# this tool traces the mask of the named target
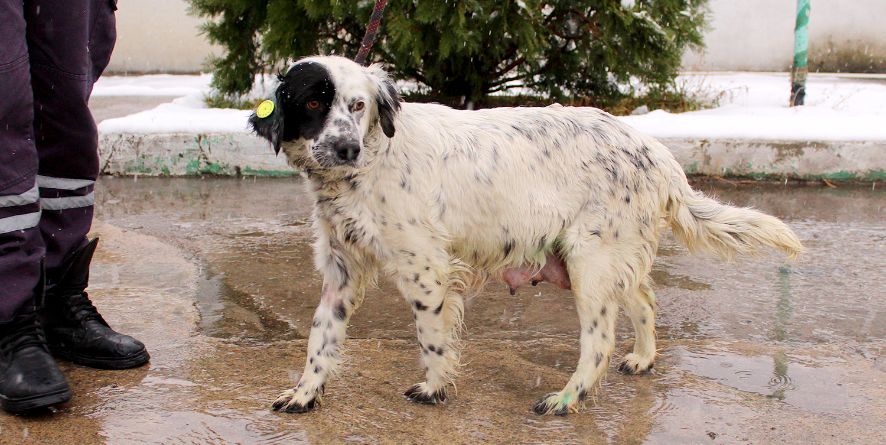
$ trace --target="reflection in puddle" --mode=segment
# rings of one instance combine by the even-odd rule
[[[287,322],[281,321],[278,317],[259,307],[254,297],[244,292],[232,288],[227,282],[223,274],[209,275],[198,280],[195,298],[195,303],[200,315],[199,328],[204,334],[215,337],[235,340],[250,339],[279,340],[297,338],[296,333]]]
[[[791,360],[784,352],[777,352],[773,357],[759,356],[745,356],[722,352],[691,352],[681,347],[679,355],[679,367],[700,376],[715,380],[719,383],[739,390],[763,395],[814,412],[830,413],[837,412],[849,406],[850,399],[846,389],[840,382],[845,381],[845,375],[838,368],[828,367],[812,367]]]
[[[778,289],[779,297],[776,304],[772,336],[773,340],[780,342],[787,340],[786,328],[793,313],[791,300],[790,269],[784,266],[779,268]],[[773,390],[769,397],[779,400],[785,400],[785,391],[796,389],[791,386],[791,380],[788,374],[788,359],[783,349],[777,349],[773,355],[773,376],[770,380],[770,386]]]
[[[787,333],[787,328],[790,322],[793,312],[792,298],[790,277],[791,271],[789,267],[783,266],[779,268],[778,281],[778,299],[776,303],[775,314],[775,321],[773,325],[772,339],[776,341],[783,341],[788,340]]]

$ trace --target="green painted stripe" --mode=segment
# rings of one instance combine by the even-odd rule
[[[298,172],[294,170],[277,170],[259,169],[255,169],[248,167],[246,167],[241,170],[241,174],[244,176],[273,177],[292,177],[298,175]]]
[[[808,62],[807,51],[803,50],[794,54],[793,65],[795,69],[799,68],[803,68],[807,67]]]
[[[786,178],[795,180],[816,181],[826,180],[834,182],[886,182],[886,170],[878,169],[870,170],[863,172],[835,171],[816,174],[808,174],[802,175],[787,173],[779,173],[744,171],[739,171],[727,168],[719,175],[694,173],[690,175],[703,177],[707,176],[739,179],[745,178],[763,181],[782,181]]]

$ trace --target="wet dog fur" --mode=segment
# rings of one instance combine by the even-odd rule
[[[463,299],[491,279],[503,279],[513,287],[545,278],[573,291],[581,327],[579,365],[562,390],[547,394],[532,406],[537,414],[562,414],[577,410],[605,373],[614,349],[616,315],[620,307],[629,315],[637,339],[617,368],[628,375],[652,369],[655,358],[655,299],[649,274],[655,257],[661,228],[666,224],[690,251],[707,251],[726,258],[770,247],[795,257],[803,248],[794,233],[778,219],[750,209],[726,206],[690,188],[683,171],[666,147],[598,109],[555,106],[540,108],[500,108],[465,112],[436,104],[402,103],[392,82],[379,66],[362,67],[342,57],[310,57],[296,62],[281,79],[274,98],[277,107],[270,117],[249,119],[256,133],[270,141],[304,177],[314,201],[313,218],[315,263],[323,278],[323,289],[310,332],[304,371],[296,386],[280,394],[272,407],[288,412],[306,412],[319,406],[327,380],[339,366],[348,321],[380,274],[391,277],[413,311],[426,379],[405,390],[406,399],[427,405],[443,402],[458,370]]]

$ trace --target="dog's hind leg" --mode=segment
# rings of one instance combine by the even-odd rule
[[[426,404],[436,404],[446,399],[446,385],[452,382],[459,363],[459,353],[458,334],[461,324],[463,309],[462,297],[451,290],[450,281],[453,267],[448,254],[443,249],[431,250],[423,250],[419,253],[408,250],[398,251],[397,269],[396,274],[398,287],[406,300],[410,303],[415,321],[422,361],[426,369],[426,381],[413,385],[404,394],[409,401]]]
[[[634,291],[625,295],[624,307],[632,322],[635,332],[635,342],[632,353],[626,354],[618,368],[619,372],[626,374],[636,374],[648,371],[653,367],[656,353],[655,324],[655,297],[650,280],[647,276]]]
[[[615,324],[618,311],[616,295],[623,290],[624,283],[619,283],[620,278],[617,269],[618,256],[616,250],[598,241],[584,239],[572,247],[565,255],[581,327],[580,340],[580,358],[576,370],[564,388],[558,392],[548,394],[533,405],[533,411],[538,414],[548,414],[565,415],[571,411],[577,411],[578,406],[595,388],[601,378],[606,372],[614,345]]]
[[[367,277],[371,272],[372,262],[367,258],[357,258],[353,252],[334,248],[322,235],[315,246],[318,267],[324,278],[321,300],[315,312],[309,336],[304,370],[296,387],[282,392],[273,404],[274,410],[298,413],[310,411],[319,405],[327,380],[335,371],[341,360],[339,348],[345,339],[348,321],[353,313],[362,302]]]

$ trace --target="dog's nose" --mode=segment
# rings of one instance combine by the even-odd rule
[[[335,150],[336,154],[340,160],[347,161],[354,161],[360,153],[360,147],[358,143],[354,142],[342,142],[335,145]]]

